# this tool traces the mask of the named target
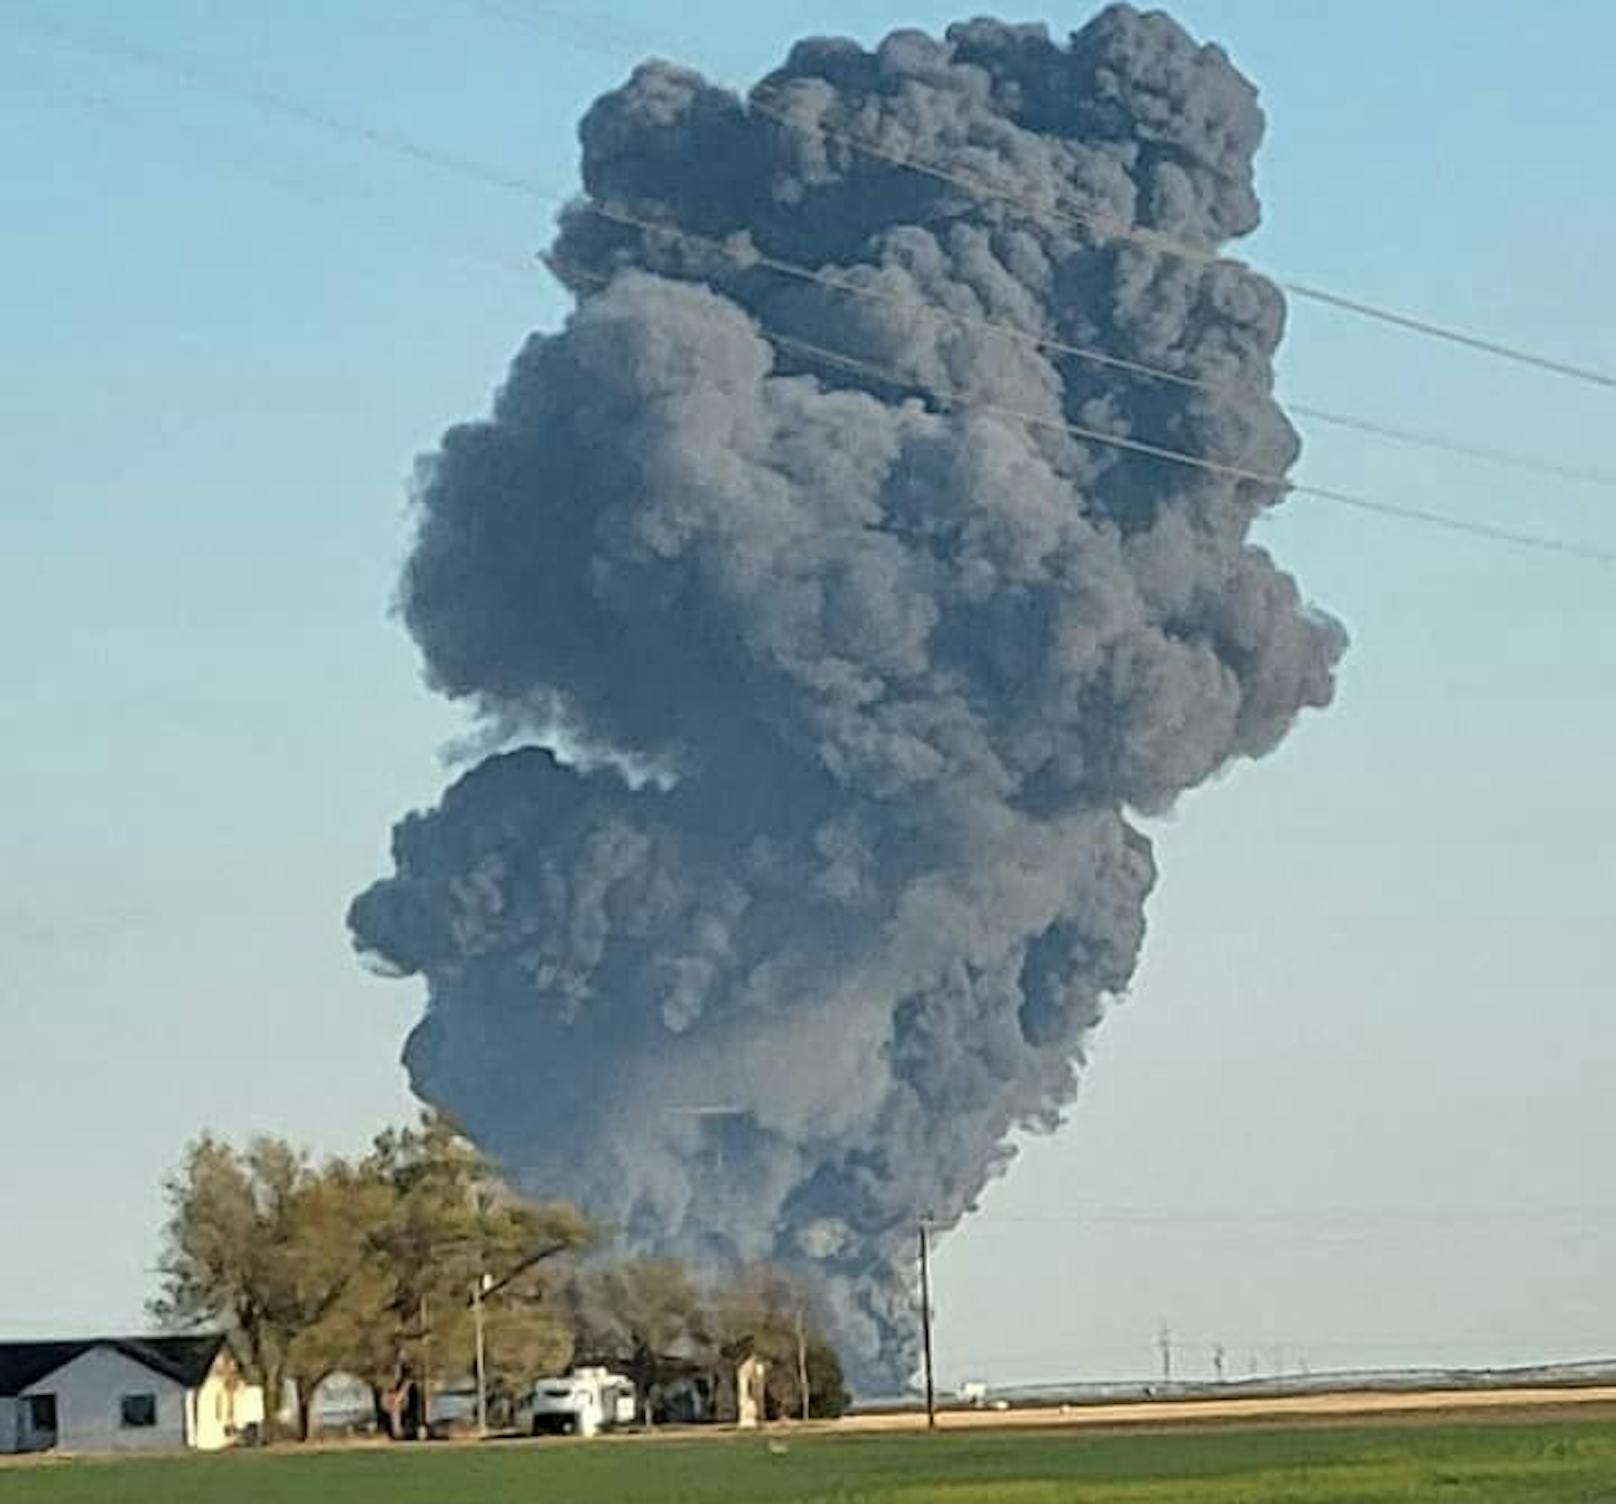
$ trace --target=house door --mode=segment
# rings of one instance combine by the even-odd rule
[[[21,1439],[23,1451],[43,1451],[53,1449],[57,1444],[59,1428],[57,1398],[53,1392],[26,1396],[22,1403],[21,1420],[22,1434]]]

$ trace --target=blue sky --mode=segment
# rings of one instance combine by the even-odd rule
[[[876,37],[897,24],[939,27],[962,12],[927,3],[619,3],[604,22],[579,0],[378,0],[224,8],[197,0],[19,0],[0,20],[0,167],[8,192],[0,264],[10,356],[0,368],[0,639],[9,644],[0,790],[0,1335],[137,1325],[156,1246],[160,1177],[197,1129],[272,1130],[343,1151],[410,1107],[396,1055],[420,997],[353,964],[341,921],[347,898],[382,869],[389,822],[442,785],[440,750],[465,724],[426,692],[388,602],[406,538],[410,464],[448,422],[479,411],[525,332],[557,322],[564,305],[531,263],[552,209],[45,33],[29,17],[118,33],[171,57],[567,189],[581,109],[652,49],[744,81],[806,30]],[[1295,499],[1265,538],[1354,635],[1338,703],[1263,764],[1236,769],[1156,826],[1163,876],[1139,982],[1097,1036],[1083,1098],[1062,1134],[1034,1144],[939,1257],[940,1364],[946,1379],[1148,1373],[1158,1321],[1172,1323],[1189,1373],[1222,1341],[1231,1367],[1504,1361],[1616,1351],[1610,1092],[1616,1061],[1607,931],[1613,886],[1616,610],[1611,571]],[[1174,11],[1258,81],[1271,126],[1259,171],[1267,223],[1243,251],[1261,267],[1598,365],[1616,344],[1608,80],[1616,11],[1601,3],[1195,0]],[[1284,396],[1609,471],[1613,395],[1299,306],[1281,365]],[[1309,426],[1300,478],[1430,509],[1616,546],[1611,492]],[[1016,12],[1075,27],[1086,10]]]

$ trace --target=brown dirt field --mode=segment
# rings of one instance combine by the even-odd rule
[[[1308,1422],[1405,1417],[1431,1420],[1509,1415],[1528,1410],[1548,1415],[1573,1410],[1590,1418],[1616,1418],[1616,1386],[1556,1389],[1542,1386],[1477,1390],[1332,1392],[1272,1397],[1154,1400],[1062,1406],[1033,1406],[1003,1410],[947,1410],[937,1413],[939,1430],[1158,1426],[1268,1422]],[[838,1431],[886,1431],[922,1429],[926,1424],[923,1411],[850,1416],[835,1424]]]

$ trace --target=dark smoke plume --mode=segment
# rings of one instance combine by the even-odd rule
[[[582,125],[584,198],[564,215],[552,262],[577,299],[563,331],[529,338],[487,418],[451,429],[420,475],[418,534],[402,585],[402,609],[436,686],[528,746],[486,760],[394,832],[395,871],[352,905],[356,944],[430,983],[430,1003],[405,1052],[413,1080],[537,1191],[574,1196],[637,1245],[713,1260],[774,1259],[814,1271],[864,1384],[901,1379],[913,1360],[912,1234],[921,1213],[953,1225],[1008,1162],[1016,1130],[1053,1128],[1073,1096],[1085,1036],[1133,973],[1155,866],[1131,813],[1158,811],[1230,761],[1273,749],[1302,707],[1326,705],[1344,636],[1247,535],[1283,490],[1073,438],[1074,423],[1268,474],[1293,462],[1298,441],[1269,394],[1284,305],[1275,287],[1239,264],[1148,249],[1114,234],[1118,220],[1212,252],[1258,223],[1251,164],[1263,127],[1253,90],[1217,48],[1198,46],[1168,17],[1114,6],[1059,46],[1040,28],[971,20],[938,39],[905,30],[868,52],[845,40],[804,40],[748,101],[668,63],[648,63],[590,109]],[[1242,401],[1124,373],[1037,346],[1038,339],[1072,343],[1242,390]],[[890,296],[859,297],[781,274],[759,257],[804,264]],[[598,208],[725,242],[731,254],[603,215]],[[858,359],[858,371],[777,341],[781,334]],[[966,179],[906,170],[848,137]]]

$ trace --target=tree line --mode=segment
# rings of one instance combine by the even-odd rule
[[[672,1259],[611,1258],[608,1238],[569,1203],[524,1200],[505,1184],[494,1165],[442,1115],[428,1112],[415,1124],[381,1133],[364,1156],[320,1161],[278,1137],[258,1137],[241,1148],[208,1134],[191,1143],[164,1188],[168,1207],[152,1315],[171,1330],[214,1325],[228,1332],[247,1381],[263,1387],[270,1432],[279,1427],[277,1396],[295,1396],[294,1434],[305,1440],[314,1428],[314,1404],[322,1384],[340,1373],[369,1387],[378,1431],[402,1440],[427,1426],[434,1386],[473,1374],[480,1317],[491,1420],[508,1426],[536,1380],[584,1362],[611,1366],[635,1381],[647,1419],[678,1416],[693,1394],[708,1394],[722,1369],[751,1354],[765,1361],[770,1416],[792,1417],[809,1414],[838,1415],[848,1402],[839,1364],[806,1293],[781,1272],[762,1267],[713,1271],[707,1279]]]

